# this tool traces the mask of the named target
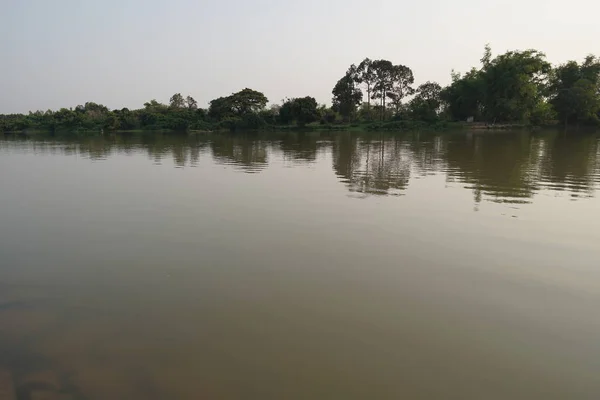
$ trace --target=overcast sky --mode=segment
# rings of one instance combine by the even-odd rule
[[[552,63],[581,58],[590,53],[600,54],[599,0],[425,0],[417,1],[383,0],[105,0],[0,0],[0,113],[73,107],[91,100],[113,108],[138,108],[152,98],[165,103],[174,92],[193,96],[203,108],[213,99],[247,87],[264,92],[271,102],[280,102],[284,97],[313,96],[321,103],[330,103],[332,87],[351,63],[359,63],[364,57],[385,58],[413,69],[417,83],[432,80],[447,84],[452,70],[464,71],[479,63],[485,44],[489,42],[495,54],[508,50],[534,48],[544,51]]]

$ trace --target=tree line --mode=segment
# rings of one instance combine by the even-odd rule
[[[91,102],[71,108],[62,108],[56,111],[38,111],[21,114],[0,115],[0,132],[18,132],[27,130],[64,131],[81,130],[85,131],[167,130],[177,131],[200,130],[208,131],[225,129],[232,130],[251,130],[269,127],[294,125],[302,126],[325,119],[331,123],[335,121],[336,115],[324,105],[319,105],[313,97],[291,98],[267,108],[268,99],[263,93],[247,88],[226,97],[221,97],[211,101],[208,109],[199,108],[196,100],[192,96],[183,97],[179,92],[173,95],[167,105],[154,100],[145,103],[143,108],[135,110],[125,108],[111,110],[104,105]]]
[[[536,50],[512,51],[493,57],[489,44],[485,49],[480,65],[463,74],[452,71],[450,84],[444,88],[438,83],[429,81],[415,87],[415,77],[410,67],[387,60],[373,60],[366,58],[358,64],[352,64],[334,86],[332,92],[332,106],[319,105],[313,96],[286,99],[267,108],[269,101],[263,93],[247,88],[227,96],[212,100],[207,109],[200,108],[193,97],[175,93],[165,105],[153,99],[136,111],[127,108],[111,110],[103,105],[90,102],[72,108],[5,115],[0,115],[0,131],[7,132],[30,130],[152,130],[159,129],[185,131],[190,130],[247,130],[289,126],[363,124],[376,127],[407,127],[412,123],[431,124],[471,121],[488,123],[539,125],[560,123],[566,125],[600,125],[600,58],[590,55],[581,62],[571,61],[554,67],[547,61],[545,54]]]
[[[491,48],[487,45],[480,66],[462,74],[452,71],[450,85],[443,87],[435,82],[426,82],[415,88],[413,72],[408,66],[396,65],[387,60],[371,60],[367,58],[357,65],[351,65],[344,76],[336,84],[333,91],[333,107],[345,120],[407,120],[431,122],[442,121],[476,121],[490,123],[507,123],[540,125],[553,123],[595,125],[600,124],[600,58],[592,55],[588,56],[580,63],[572,61],[553,67],[546,59],[544,54],[536,50],[510,51],[493,58]],[[365,94],[367,102],[363,102]]]

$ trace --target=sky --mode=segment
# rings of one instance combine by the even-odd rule
[[[490,43],[494,55],[510,50],[534,48],[545,52],[550,62],[561,63],[571,59],[580,60],[590,53],[600,54],[600,25],[597,21],[600,2],[593,0],[457,0],[422,0],[418,1],[386,0],[159,0],[0,0],[0,114],[73,107],[91,101],[114,108],[139,108],[151,98],[166,103],[174,92],[193,96],[201,107],[207,107],[210,100],[248,87],[265,93],[271,103],[279,103],[286,97],[314,96],[319,103],[331,104],[331,89],[352,63],[359,63],[363,58],[384,59],[412,68],[417,85],[426,81],[449,82],[451,70],[464,71],[478,65],[486,43]]]

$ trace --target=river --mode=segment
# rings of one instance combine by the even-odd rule
[[[600,135],[550,132],[361,134],[342,132],[197,135],[121,134],[82,138],[0,136],[0,369],[10,376],[20,400],[34,398],[33,392],[54,399],[500,399],[599,399],[600,391]]]

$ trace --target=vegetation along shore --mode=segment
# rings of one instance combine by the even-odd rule
[[[554,66],[547,61],[544,53],[536,50],[512,51],[493,57],[490,47],[486,46],[480,65],[465,73],[452,72],[450,85],[444,87],[430,80],[416,87],[413,71],[406,65],[394,65],[391,61],[365,59],[360,63],[352,65],[333,87],[331,107],[319,104],[312,96],[285,99],[279,104],[269,104],[268,98],[259,91],[247,88],[227,96],[212,100],[207,109],[201,108],[193,97],[175,93],[167,105],[151,99],[141,109],[131,110],[127,108],[110,110],[107,106],[91,102],[71,108],[6,115],[0,115],[0,132],[46,132],[69,131],[92,132],[140,130],[194,131],[296,129],[382,130],[441,129],[467,125],[475,129],[502,128],[519,126],[570,125],[595,127],[600,125],[600,58],[589,54],[582,62],[572,61]]]

